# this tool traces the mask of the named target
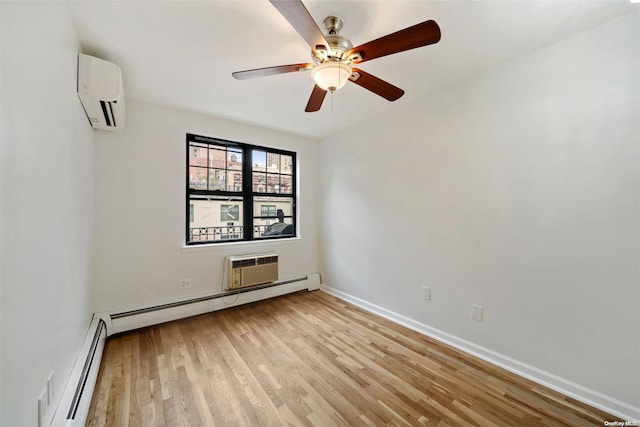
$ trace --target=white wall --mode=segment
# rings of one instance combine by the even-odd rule
[[[589,390],[588,395],[605,394],[600,403],[618,401],[640,415],[640,325],[639,220],[640,12],[625,16],[420,99],[393,112],[327,138],[322,143],[323,187],[321,249],[323,282],[339,291],[559,377],[558,384],[572,382]],[[485,315],[483,322],[470,320],[470,304],[484,305]],[[432,287],[432,301],[421,301],[420,285]]]
[[[0,426],[37,426],[37,399],[50,371],[54,371],[54,400],[47,413],[51,416],[89,325],[92,314],[90,288],[93,215],[93,134],[76,94],[76,67],[79,42],[65,6],[58,3],[0,2],[1,22],[1,157],[1,245],[1,371]]]
[[[280,254],[280,277],[284,279],[318,271],[317,230],[318,142],[311,139],[153,104],[127,99],[127,125],[121,132],[96,134],[95,156],[96,160],[96,310],[110,312],[132,308],[136,308],[219,292],[223,260],[228,255],[273,251]],[[299,214],[300,238],[274,241],[222,244],[184,248],[185,222],[185,177],[186,133],[190,133],[295,151],[298,155],[299,171]],[[180,289],[181,278],[192,278],[192,289]]]

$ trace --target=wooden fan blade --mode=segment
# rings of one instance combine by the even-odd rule
[[[432,20],[423,22],[369,42],[351,49],[346,56],[348,58],[357,53],[352,63],[359,63],[392,54],[436,43],[440,40],[441,36],[440,29],[436,22]]]
[[[330,52],[330,47],[323,34],[306,8],[300,0],[269,0],[270,2],[290,24],[303,38],[313,50],[319,45],[324,46]]]
[[[306,63],[302,63],[300,64],[296,64],[277,66],[254,69],[234,72],[231,74],[235,78],[241,80],[280,74],[292,72],[305,71],[312,68],[314,64]]]
[[[320,109],[327,92],[321,88],[319,86],[315,85],[312,92],[304,112],[314,112]]]
[[[350,80],[356,84],[390,101],[394,101],[400,98],[404,93],[405,91],[389,83],[363,71],[354,67],[352,70],[353,74]]]

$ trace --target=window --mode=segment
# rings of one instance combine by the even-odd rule
[[[229,221],[239,221],[239,204],[231,205],[227,205],[223,204],[221,207],[221,212],[220,219],[222,222]]]
[[[261,212],[261,216],[268,217],[276,217],[276,205],[261,205],[260,210]]]
[[[186,244],[191,245],[224,241],[240,241],[292,237],[296,236],[295,199],[296,153],[288,151],[187,134],[187,153]]]

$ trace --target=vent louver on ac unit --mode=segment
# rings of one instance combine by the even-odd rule
[[[106,126],[116,128],[117,124],[116,117],[114,113],[114,105],[117,109],[117,101],[111,101],[113,102],[105,101],[100,101],[102,111]]]
[[[266,284],[278,280],[278,255],[270,252],[265,254],[251,255],[229,257],[228,262],[229,280],[228,289],[237,289],[252,286]]]
[[[110,62],[84,54],[78,54],[78,74],[77,89],[80,100],[91,125],[94,129],[107,130],[118,130],[124,127],[125,118],[124,95],[121,70],[118,66]]]

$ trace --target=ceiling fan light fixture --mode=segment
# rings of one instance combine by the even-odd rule
[[[311,70],[311,77],[319,87],[326,91],[334,92],[336,90],[340,89],[347,81],[351,75],[352,71],[351,67],[349,65],[336,61],[329,61],[318,65]]]

